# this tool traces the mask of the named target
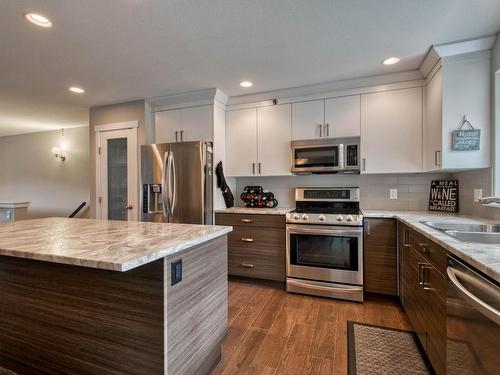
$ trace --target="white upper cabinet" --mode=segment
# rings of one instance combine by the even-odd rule
[[[442,152],[442,73],[440,69],[428,83],[425,89],[424,114],[423,139],[423,167],[424,171],[433,171],[441,168]]]
[[[257,108],[258,160],[257,173],[260,175],[270,176],[291,175],[291,105],[288,104],[263,107]]]
[[[366,94],[361,95],[361,143],[362,173],[401,173],[422,172],[422,87],[404,89]]]
[[[291,104],[229,111],[226,114],[226,176],[251,176],[255,175],[268,176],[291,175]]]
[[[445,58],[429,77],[425,90],[424,151],[424,171],[441,170],[458,170],[484,168],[489,167],[491,162],[490,158],[491,106],[490,102],[491,92],[491,71],[489,53],[482,53],[478,54],[471,54],[455,57],[449,62]],[[481,129],[480,140],[480,149],[475,151],[458,151],[452,149],[452,132],[459,129],[463,121],[464,114],[475,129]],[[470,129],[466,125],[463,129]]]
[[[207,105],[201,106],[163,111],[155,113],[155,125],[156,143],[163,143],[187,141],[213,141],[213,105]]]
[[[360,136],[360,95],[356,95],[352,96],[349,96],[333,98],[325,100],[325,117],[324,132],[326,137],[349,137]]]
[[[360,95],[349,96],[294,103],[292,105],[292,140],[299,140],[323,138],[334,138],[360,136]]]
[[[167,111],[155,112],[155,143],[167,143],[176,142],[176,135],[179,140],[180,125],[180,121],[181,115],[180,110],[171,110]]]
[[[253,108],[226,112],[226,159],[225,174],[228,176],[249,176],[257,174],[257,108]]]
[[[181,141],[211,141],[213,138],[213,105],[207,105],[205,106],[201,106],[181,109]]]
[[[291,105],[292,109],[292,140],[299,140],[314,139],[322,137],[323,133],[324,117],[324,100],[317,100],[313,101],[310,101],[294,103]]]

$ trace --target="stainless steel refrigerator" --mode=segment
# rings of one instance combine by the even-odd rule
[[[146,145],[141,146],[141,221],[199,224],[213,224],[212,214],[213,202],[212,192],[213,175],[212,171],[213,159],[212,142],[198,142],[182,142]]]

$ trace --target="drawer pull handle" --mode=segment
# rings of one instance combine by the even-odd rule
[[[424,243],[420,243],[419,245],[424,253],[427,253],[428,251],[428,245]]]
[[[245,268],[254,268],[254,264],[250,263],[243,262],[242,264],[241,262],[241,266]]]
[[[241,222],[244,223],[251,223],[254,221],[251,219],[241,219]]]
[[[246,242],[250,243],[254,242],[254,239],[252,238],[241,238],[240,241],[242,242]]]

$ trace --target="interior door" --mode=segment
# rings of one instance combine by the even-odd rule
[[[96,159],[97,163],[97,202],[96,215],[98,219],[121,220],[137,220],[138,204],[138,196],[137,187],[138,183],[137,168],[138,161],[137,136],[137,129],[124,129],[122,130],[103,131],[97,133],[97,138],[98,154]]]

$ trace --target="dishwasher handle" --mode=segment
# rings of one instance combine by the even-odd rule
[[[467,289],[463,285],[457,278],[457,274],[462,272],[450,266],[447,269],[447,274],[450,281],[457,289],[457,291],[463,299],[470,303],[473,307],[498,325],[500,325],[500,312],[496,309],[480,299]]]

